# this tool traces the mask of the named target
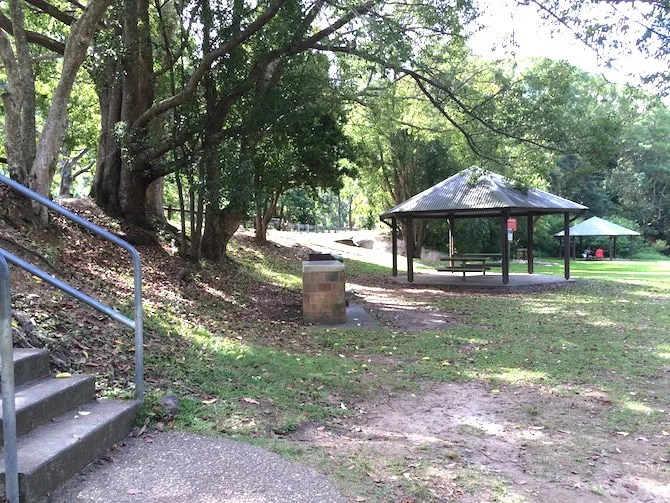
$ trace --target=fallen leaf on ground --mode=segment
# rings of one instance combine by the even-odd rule
[[[259,401],[252,398],[246,397],[245,396],[242,400],[247,403],[252,404],[260,404],[260,402]]]
[[[69,378],[71,377],[71,373],[67,372],[63,372],[56,374],[55,378]]]

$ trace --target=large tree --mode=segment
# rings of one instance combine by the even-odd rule
[[[41,0],[10,0],[7,4],[8,9],[0,13],[0,54],[7,80],[2,94],[5,118],[5,148],[10,176],[44,196],[49,196],[51,186],[66,125],[68,102],[77,72],[84,60],[92,38],[105,11],[112,0],[91,0],[85,8],[77,7],[78,18]],[[38,135],[36,120],[35,65],[39,64],[40,56],[49,56],[54,53],[62,57],[60,78],[52,97],[47,117]],[[40,16],[27,16],[33,10],[47,18],[57,20],[69,28],[61,33],[61,40],[52,38],[47,25]],[[46,210],[41,208],[41,216],[46,219]]]

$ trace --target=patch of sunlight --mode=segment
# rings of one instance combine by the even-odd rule
[[[530,311],[534,313],[541,314],[555,314],[559,312],[563,312],[563,309],[556,306],[552,306],[546,305],[544,306],[531,306]]]
[[[646,478],[638,477],[636,481],[639,487],[643,488],[648,493],[659,497],[666,501],[670,501],[670,485],[661,481],[654,480]]]
[[[658,351],[657,355],[658,357],[670,360],[670,345],[666,344],[662,344],[656,347]]]
[[[535,371],[518,368],[501,368],[496,372],[490,373],[490,378],[498,379],[515,384],[527,384],[540,382],[546,380],[549,375],[545,372]]]
[[[647,414],[651,414],[655,410],[650,407],[646,405],[639,402],[630,401],[626,401],[624,404],[625,408],[635,412],[639,412]]]
[[[241,307],[245,307],[233,297],[227,295],[223,292],[205,283],[201,283],[199,286],[206,292],[213,297],[218,298],[227,302],[231,304],[240,306]]]
[[[646,297],[650,300],[655,302],[664,301],[670,301],[670,295],[660,293],[656,291],[646,290],[636,290],[633,294],[639,297]]]
[[[204,348],[210,349],[223,354],[231,355],[244,355],[252,353],[253,351],[251,347],[237,340],[226,337],[213,337],[208,333],[194,333],[190,336],[193,341],[199,343]]]
[[[502,436],[506,435],[506,426],[503,424],[486,421],[478,417],[466,417],[461,417],[462,424],[473,428],[475,433],[482,432],[479,434],[486,434],[496,436]]]
[[[256,273],[273,285],[293,289],[300,289],[302,286],[302,278],[296,274],[284,272],[280,272],[269,270],[264,266],[260,265],[254,265],[253,267]]]
[[[588,323],[590,325],[596,327],[609,327],[616,326],[616,323],[613,322],[606,319],[596,320],[591,319]]]

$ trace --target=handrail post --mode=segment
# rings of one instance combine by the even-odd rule
[[[13,354],[13,341],[11,323],[11,307],[10,276],[6,260],[0,254],[0,355],[2,367],[1,372],[3,412],[3,430],[5,469],[5,486],[7,501],[11,503],[19,503],[19,495],[17,448],[15,402],[15,393]]]
[[[135,384],[137,399],[141,405],[144,401],[143,356],[143,318],[142,295],[141,265],[139,255],[136,250],[132,249],[131,254],[133,263],[134,285],[134,333],[135,355]]]

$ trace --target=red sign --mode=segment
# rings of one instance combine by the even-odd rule
[[[515,218],[509,218],[507,222],[507,229],[512,231],[516,231],[517,229],[517,219]]]

